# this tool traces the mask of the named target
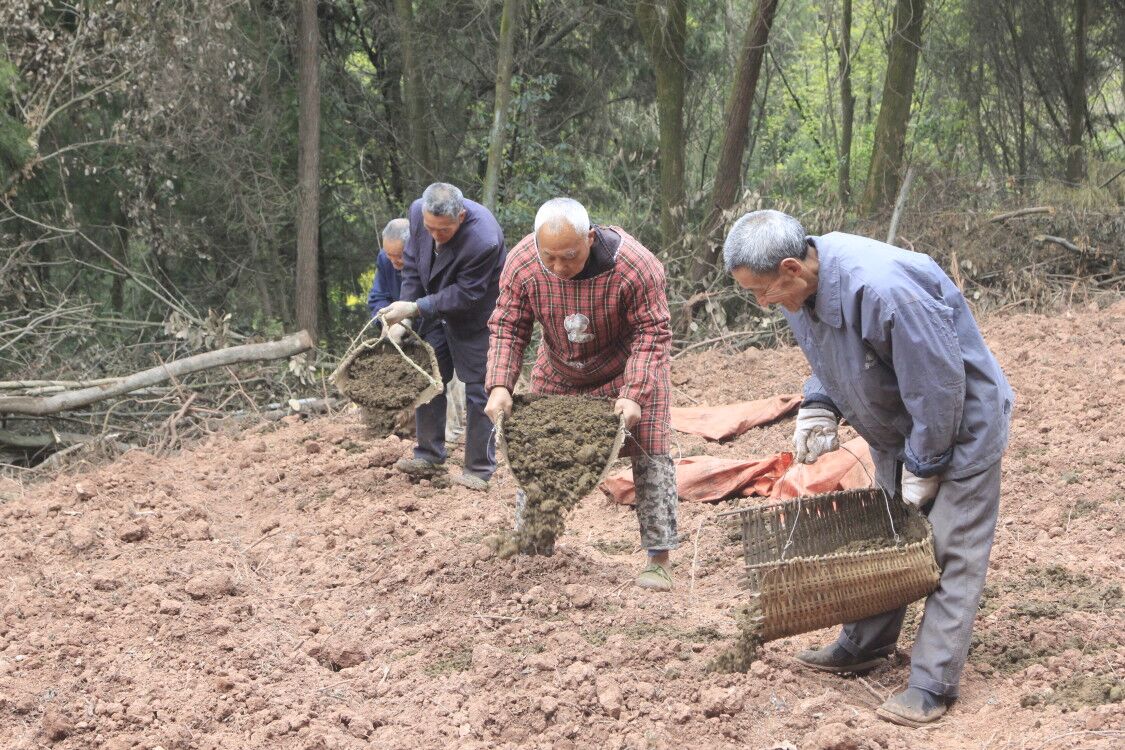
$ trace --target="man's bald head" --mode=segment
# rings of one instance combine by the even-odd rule
[[[595,237],[595,231],[591,227],[587,211],[578,201],[568,198],[555,198],[544,203],[537,213],[535,221],[535,239],[541,262],[553,274],[563,279],[571,279],[582,271],[588,259]]]

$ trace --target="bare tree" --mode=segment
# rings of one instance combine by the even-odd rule
[[[496,77],[493,119],[490,131],[488,156],[483,194],[483,202],[491,211],[495,211],[499,186],[499,176],[501,171],[510,103],[512,95],[512,79],[515,31],[520,14],[520,0],[504,0],[501,17],[498,55]]]
[[[917,65],[920,51],[925,0],[896,0],[887,69],[874,138],[872,157],[862,204],[864,212],[871,214],[889,208],[896,199],[902,174],[902,163],[914,89]]]
[[[850,173],[855,101],[851,81],[851,46],[852,0],[843,0],[843,6],[839,32],[840,36],[838,42],[841,120],[840,137],[838,148],[838,196],[842,205],[846,205],[850,202],[851,194]]]
[[[1066,175],[1067,182],[1075,184],[1084,179],[1086,170],[1083,137],[1086,122],[1087,102],[1086,90],[1087,66],[1086,58],[1088,19],[1088,0],[1074,0],[1073,7],[1074,39],[1074,64],[1072,80],[1066,99],[1068,128]]]
[[[748,138],[750,113],[777,5],[777,0],[758,0],[751,22],[746,30],[740,56],[740,62],[726,107],[726,124],[713,187],[710,209],[702,228],[703,247],[696,256],[691,272],[692,282],[702,281],[713,267],[718,255],[719,244],[713,236],[721,228],[726,212],[734,205],[741,182],[743,160]]]
[[[413,177],[410,193],[417,194],[431,179],[435,171],[435,161],[431,152],[426,124],[426,95],[420,62],[415,45],[415,28],[413,10],[413,0],[395,0],[395,9],[398,23],[399,41],[402,54],[403,84],[403,96],[406,106],[407,128],[411,153],[407,156]]]
[[[318,337],[318,259],[320,91],[319,86],[319,34],[316,0],[301,0],[299,5],[298,34],[298,89],[299,111],[298,158],[298,189],[296,223],[297,240],[296,309],[298,327],[308,331],[315,341]]]
[[[636,17],[655,69],[657,106],[659,119],[661,208],[660,222],[661,238],[665,252],[671,251],[680,234],[677,223],[682,216],[684,196],[685,137],[683,120],[686,72],[685,48],[687,17],[687,0],[638,0],[636,8]]]

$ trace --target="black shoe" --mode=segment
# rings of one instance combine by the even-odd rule
[[[908,689],[890,698],[876,710],[876,714],[883,719],[900,725],[917,728],[933,722],[945,714],[949,701],[944,697],[920,688],[910,687]]]
[[[803,650],[796,655],[796,660],[803,665],[817,670],[833,673],[861,673],[869,671],[884,663],[887,655],[872,655],[854,656],[838,643],[834,643],[819,649]]]

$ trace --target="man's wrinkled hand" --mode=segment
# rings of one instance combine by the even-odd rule
[[[624,416],[625,428],[631,430],[638,424],[641,418],[641,406],[636,402],[627,398],[620,398],[615,402],[614,413]]]
[[[387,331],[387,337],[396,344],[402,344],[403,339],[406,334],[407,330],[406,326],[401,323],[397,323],[390,326]]]
[[[390,305],[379,310],[377,316],[382,318],[387,326],[393,326],[409,318],[417,317],[418,313],[418,306],[415,302],[401,301],[396,301]]]
[[[811,408],[801,408],[798,412],[793,440],[794,444],[794,457],[796,462],[810,464],[815,462],[822,454],[833,451],[839,448],[837,433],[838,419],[830,409],[809,407]]]
[[[939,476],[933,476],[924,478],[916,476],[904,467],[902,472],[901,485],[902,498],[905,502],[918,508],[922,508],[936,497],[941,481]]]
[[[512,397],[510,392],[507,388],[501,387],[495,387],[490,392],[484,411],[485,415],[496,425],[502,417],[510,416],[512,409]]]

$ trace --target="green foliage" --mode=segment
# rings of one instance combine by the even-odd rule
[[[28,142],[29,134],[21,122],[9,113],[14,101],[15,90],[19,83],[18,72],[6,57],[6,48],[0,44],[0,186],[6,185],[12,177],[13,173],[24,167],[34,156],[34,150]]]

